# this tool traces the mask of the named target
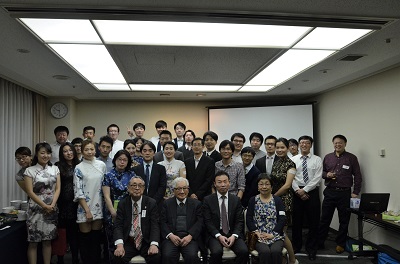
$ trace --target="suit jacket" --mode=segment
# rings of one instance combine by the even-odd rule
[[[164,160],[163,152],[162,151],[158,151],[160,152],[155,153],[153,160],[156,163],[160,162]],[[174,157],[177,161],[178,160],[184,161],[183,153],[179,151],[176,151],[174,155]]]
[[[220,212],[219,205],[220,201],[218,201],[217,193],[215,193],[205,197],[203,203],[203,214],[205,226],[208,233],[208,239],[211,237],[215,237],[216,234],[221,233],[222,235],[222,231],[220,231]],[[235,195],[227,193],[228,197],[228,214],[229,228],[229,232],[226,236],[231,236],[232,234],[236,234],[244,240],[244,222],[243,209],[239,198]]]
[[[201,208],[201,202],[195,199],[187,198],[186,201],[186,225],[188,233],[193,236],[193,240],[198,240],[200,236],[202,230],[203,224],[203,220]],[[177,209],[178,205],[175,196],[164,201],[162,206],[160,222],[161,228],[161,235],[162,239],[166,239],[166,236],[170,233],[176,234],[177,214]]]
[[[262,173],[266,173],[266,156],[263,157],[258,159],[257,158],[255,165],[260,171]],[[279,158],[276,154],[273,162],[273,163],[277,161]]]
[[[142,243],[146,243],[148,246],[153,241],[160,243],[160,238],[159,215],[157,205],[155,200],[151,198],[146,196],[142,196],[141,210],[141,228],[143,239]],[[117,215],[114,224],[113,239],[115,241],[122,238],[125,244],[128,242],[129,234],[132,227],[132,200],[130,196],[127,196],[119,202],[117,210]],[[142,212],[146,210],[145,217]]]
[[[185,160],[186,172],[186,177],[189,182],[190,186],[189,192],[189,196],[194,193],[201,202],[204,197],[211,193],[211,189],[213,180],[215,173],[215,162],[210,158],[204,155],[203,154],[196,169],[195,166],[195,162],[193,157],[189,158]]]
[[[216,162],[220,161],[221,159],[222,161],[222,157],[220,153],[221,152],[219,152],[216,150],[214,150],[209,157],[213,159]],[[203,154],[206,155],[206,153],[204,150]]]
[[[245,190],[243,196],[241,200],[242,205],[246,208],[251,197],[252,197],[258,194],[258,186],[257,182],[258,176],[260,173],[259,169],[255,166],[254,165],[246,175],[245,173],[246,183]]]
[[[185,145],[181,146],[183,147],[178,148],[178,150],[176,151],[182,152],[185,160],[189,158],[194,156],[193,150],[190,150],[186,149]]]
[[[144,166],[147,164],[140,165],[133,168],[133,169],[136,174],[136,175],[140,176],[144,179],[146,188],[145,186],[144,194],[156,200],[157,204],[161,203],[165,194],[167,181],[165,167],[154,162],[153,163],[150,178],[150,186],[147,180],[145,175],[145,171]],[[148,190],[147,192],[147,188],[148,186]]]
[[[177,138],[174,138],[173,141],[178,148],[179,148],[178,143],[178,142]],[[183,138],[183,147],[185,144],[185,142]]]

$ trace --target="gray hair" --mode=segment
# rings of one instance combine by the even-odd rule
[[[178,177],[174,179],[172,183],[172,187],[175,188],[176,188],[176,187],[179,182],[185,182],[187,186],[189,186],[189,182],[186,178],[180,177]]]
[[[133,180],[134,179],[140,179],[143,183],[144,185],[145,183],[145,182],[142,177],[141,177],[137,175],[136,175],[132,177],[129,182],[130,184]]]

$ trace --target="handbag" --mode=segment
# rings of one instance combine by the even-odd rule
[[[246,236],[248,249],[249,249],[249,252],[253,252],[251,251],[255,250],[255,246],[258,240],[258,236],[257,236],[256,232],[247,232]]]

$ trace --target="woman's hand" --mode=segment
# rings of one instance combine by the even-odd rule
[[[86,211],[85,214],[87,221],[88,222],[89,222],[93,221],[93,217],[90,211]]]
[[[111,215],[113,220],[115,220],[117,213],[116,215],[116,210],[113,208],[110,212]]]
[[[48,205],[46,204],[43,208],[46,214],[49,214],[53,212],[54,211],[54,207],[52,205]]]

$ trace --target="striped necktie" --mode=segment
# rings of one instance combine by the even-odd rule
[[[138,205],[135,201],[134,206],[133,217],[133,221],[134,237],[135,245],[138,250],[140,249],[142,242],[142,234],[141,229],[139,225],[139,218]]]
[[[302,162],[303,179],[305,183],[306,184],[307,184],[309,180],[307,166],[307,156],[303,156],[301,157],[303,161]]]

